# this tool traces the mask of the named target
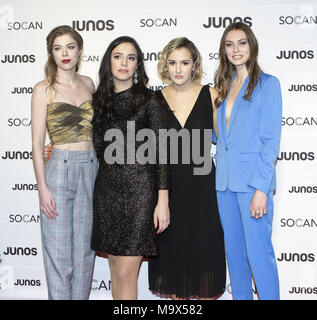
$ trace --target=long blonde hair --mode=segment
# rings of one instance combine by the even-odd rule
[[[56,90],[55,85],[57,82],[56,78],[57,70],[57,66],[52,53],[54,40],[58,37],[66,34],[70,34],[77,43],[80,51],[83,47],[83,40],[80,34],[75,30],[71,27],[66,25],[62,25],[55,28],[50,32],[46,38],[48,58],[45,67],[45,74],[48,85],[46,91],[46,96],[48,103],[52,103],[51,102],[56,94]],[[79,69],[80,61],[80,57],[76,66],[76,73]]]
[[[250,56],[246,64],[246,66],[249,76],[250,80],[248,86],[244,95],[244,98],[250,100],[252,93],[255,88],[261,72],[262,71],[258,64],[257,60],[258,54],[258,43],[256,38],[253,32],[249,26],[245,24],[240,22],[236,22],[229,25],[225,30],[223,34],[220,42],[219,55],[219,66],[215,73],[214,81],[215,89],[220,93],[216,99],[215,104],[217,108],[225,99],[229,91],[231,81],[233,74],[235,71],[235,67],[228,59],[225,52],[225,47],[226,37],[228,33],[233,30],[240,30],[244,32],[250,47]]]

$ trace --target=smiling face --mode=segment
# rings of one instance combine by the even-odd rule
[[[52,54],[56,64],[58,68],[67,71],[76,68],[81,52],[79,48],[78,44],[74,38],[69,34],[65,34],[55,38],[52,48]]]
[[[190,52],[187,48],[182,47],[176,49],[171,52],[167,59],[167,64],[168,68],[167,71],[170,78],[173,84],[180,86],[185,84],[192,80],[192,73],[194,70],[194,64],[192,56]]]
[[[225,53],[229,61],[237,68],[241,67],[245,67],[246,64],[249,59],[250,55],[250,46],[248,42],[247,37],[244,31],[240,30],[230,30],[226,36],[225,41]]]
[[[114,48],[111,54],[111,70],[114,82],[124,82],[132,85],[133,76],[137,66],[137,52],[135,47],[131,43],[127,42],[123,42]]]

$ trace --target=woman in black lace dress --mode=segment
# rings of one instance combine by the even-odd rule
[[[103,58],[99,72],[100,83],[93,97],[94,113],[93,125],[94,129],[94,140],[96,152],[99,159],[99,168],[94,191],[94,217],[92,241],[92,249],[107,253],[111,272],[112,294],[114,299],[137,299],[137,277],[142,257],[157,255],[157,234],[166,229],[169,224],[168,191],[168,171],[166,165],[158,163],[159,151],[157,138],[159,129],[166,127],[161,107],[158,103],[154,93],[146,88],[148,78],[145,72],[141,51],[135,40],[129,37],[121,37],[114,40],[109,46]],[[155,140],[153,153],[157,157],[152,161],[146,161],[151,151],[142,149],[146,139],[140,139],[138,133],[143,129],[151,129]]]

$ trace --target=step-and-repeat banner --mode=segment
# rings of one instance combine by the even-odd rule
[[[225,27],[233,21],[242,21],[249,25],[256,34],[260,47],[259,61],[263,70],[278,77],[281,83],[283,96],[282,140],[277,165],[277,188],[275,196],[275,213],[273,227],[273,240],[277,257],[280,281],[281,299],[317,299],[317,219],[316,215],[317,199],[317,47],[317,1],[267,0],[230,0],[225,1],[207,0],[186,1],[182,0],[166,1],[140,0],[136,1],[98,0],[82,1],[0,0],[0,87],[1,93],[0,108],[1,112],[0,121],[0,195],[0,299],[48,299],[42,257],[37,186],[33,170],[31,147],[31,111],[30,102],[34,84],[44,78],[44,66],[47,57],[45,39],[50,30],[59,25],[67,24],[79,31],[84,39],[84,51],[80,73],[90,76],[98,84],[98,70],[103,55],[109,43],[118,36],[127,35],[134,37],[142,48],[152,90],[162,89],[156,68],[159,56],[164,46],[175,37],[186,36],[194,42],[202,54],[204,73],[203,84],[213,82],[213,75],[217,67],[219,42]],[[110,276],[107,259],[97,256],[90,299],[112,299]],[[158,299],[148,291],[147,262],[143,261],[139,277],[139,299]],[[226,291],[221,299],[232,300],[230,281],[228,276]]]

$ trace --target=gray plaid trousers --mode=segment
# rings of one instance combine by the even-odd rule
[[[92,280],[95,256],[95,252],[90,249],[93,215],[93,207],[92,203],[94,183],[98,168],[98,162],[94,150],[84,151],[73,151],[53,149],[52,155],[45,167],[45,175],[47,187],[52,193],[55,199],[56,205],[56,210],[58,214],[56,220],[49,218],[41,211],[41,232],[44,264],[48,290],[48,295],[49,299],[60,300],[84,300],[89,298]]]

